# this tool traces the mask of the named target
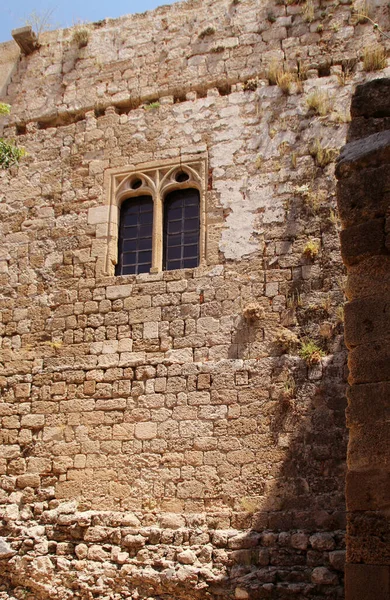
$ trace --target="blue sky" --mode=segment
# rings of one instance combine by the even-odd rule
[[[142,12],[153,9],[164,4],[171,4],[176,0],[111,0],[111,2],[102,2],[102,0],[51,0],[3,0],[0,4],[0,42],[12,39],[11,30],[24,25],[27,17],[35,10],[38,15],[50,13],[50,22],[57,28],[67,27],[79,21],[91,22],[101,20],[107,17],[115,18],[126,14]]]

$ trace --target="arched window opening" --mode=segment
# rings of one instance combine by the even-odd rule
[[[164,238],[163,269],[168,270],[197,267],[199,263],[200,211],[200,195],[197,189],[190,188],[173,191],[166,196],[164,204]]]
[[[118,247],[118,262],[116,266],[116,275],[136,274],[149,272],[152,263],[153,202],[152,197],[146,195],[128,199],[123,202],[120,211],[120,221]]]

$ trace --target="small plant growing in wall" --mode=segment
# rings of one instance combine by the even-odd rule
[[[90,34],[89,30],[85,27],[80,26],[76,26],[76,27],[73,34],[72,39],[78,46],[80,48],[87,46],[89,40]]]
[[[372,12],[372,6],[367,0],[363,0],[362,2],[355,4],[354,11],[353,20],[355,24],[364,24],[371,20]]]
[[[284,397],[288,399],[292,399],[295,397],[296,393],[296,383],[293,377],[290,376],[285,382],[283,388],[283,393]]]
[[[8,115],[10,113],[11,107],[9,104],[4,103],[0,103],[0,116]]]
[[[308,109],[317,115],[321,116],[325,116],[329,112],[330,108],[330,104],[329,97],[327,93],[319,89],[317,89],[307,97],[306,102]]]
[[[160,107],[160,103],[159,101],[155,101],[147,104],[145,104],[144,109],[148,111],[151,111],[159,108]]]
[[[302,13],[305,20],[305,21],[310,23],[314,20],[315,14],[314,5],[312,0],[306,0],[306,1],[303,7],[303,13]]]
[[[209,26],[201,32],[198,36],[199,39],[204,39],[204,38],[212,35],[215,33],[215,29],[213,27]]]
[[[387,65],[386,52],[383,46],[378,45],[376,46],[370,46],[365,49],[363,55],[363,69],[368,72],[378,71],[384,69]]]
[[[12,141],[8,141],[0,137],[0,168],[4,169],[8,169],[11,167],[19,164],[20,160],[26,153],[24,147],[19,147]]]
[[[287,328],[280,328],[277,332],[275,339],[277,343],[281,348],[284,353],[290,353],[295,349],[299,342],[298,336]]]
[[[320,362],[322,358],[325,354],[321,348],[311,339],[307,339],[301,342],[301,347],[299,353],[300,357],[303,358],[308,365],[311,366]]]
[[[293,85],[297,80],[297,74],[282,70],[277,73],[276,78],[276,82],[277,86],[281,89],[284,95],[290,95],[292,91]]]
[[[243,315],[246,320],[250,322],[253,322],[257,320],[263,319],[265,315],[264,309],[260,304],[253,302],[245,306],[244,310],[243,311]]]
[[[277,83],[278,74],[282,72],[283,72],[282,66],[275,61],[272,61],[267,70],[266,74],[267,80],[268,78],[269,85],[276,85]]]
[[[317,138],[311,145],[309,149],[309,153],[314,159],[317,166],[323,168],[335,160],[337,156],[337,150],[334,148],[330,148],[322,145],[321,141]]]
[[[317,256],[319,252],[319,243],[315,240],[310,239],[306,244],[303,250],[303,255],[311,260],[314,260]]]

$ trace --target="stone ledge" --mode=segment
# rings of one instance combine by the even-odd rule
[[[337,178],[343,178],[347,177],[355,170],[369,167],[373,167],[381,165],[390,161],[390,130],[373,134],[365,138],[348,143],[341,150],[340,155],[337,160],[336,171]]]
[[[38,40],[36,35],[31,26],[26,26],[12,30],[12,36],[20,48],[24,55],[28,55],[38,48]]]

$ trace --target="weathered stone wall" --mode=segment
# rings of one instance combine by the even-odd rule
[[[349,348],[348,424],[350,432],[346,497],[348,514],[347,543],[346,600],[386,599],[390,598],[390,531],[388,514],[390,482],[388,459],[389,451],[389,413],[388,384],[389,376],[388,343],[389,242],[388,238],[390,137],[390,79],[380,79],[358,87],[352,102],[352,120],[348,144],[344,148],[337,168],[339,209],[344,228],[341,237],[341,248],[344,261],[348,268],[348,278],[345,328],[346,342]]]
[[[2,215],[1,282],[1,513],[9,546],[3,550],[3,598],[229,598],[342,598],[345,518],[344,491],[346,432],[344,424],[346,360],[342,333],[343,269],[340,258],[332,160],[345,140],[352,85],[366,77],[360,63],[350,63],[377,34],[366,24],[347,25],[353,12],[349,5],[315,7],[314,21],[307,22],[301,5],[258,6],[247,2],[178,5],[92,27],[87,47],[80,49],[71,30],[46,34],[39,50],[21,60],[4,99],[13,105],[11,116],[3,120],[5,136],[16,137],[29,153],[19,167],[0,172],[0,210]],[[103,252],[94,210],[107,204],[106,169],[206,154],[210,171],[206,196],[206,260],[198,269],[135,276],[101,277],[96,268]],[[290,96],[264,78],[273,57],[298,70],[298,52],[309,77],[293,84]],[[316,91],[327,106],[320,116],[309,110],[307,101]],[[386,26],[384,8],[378,8],[377,18]]]

